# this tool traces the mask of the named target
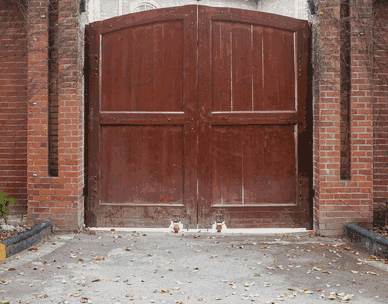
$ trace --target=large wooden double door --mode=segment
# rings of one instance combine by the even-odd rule
[[[309,227],[311,220],[311,175],[312,161],[310,109],[308,90],[309,28],[307,22],[270,14],[233,9],[198,6],[185,6],[132,14],[94,23],[87,27],[88,101],[88,195],[86,207],[86,221],[89,226],[167,227],[171,220],[179,220],[189,228],[208,228],[217,220],[225,221],[226,227]]]

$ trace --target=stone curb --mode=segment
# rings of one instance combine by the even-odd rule
[[[379,256],[384,258],[388,258],[388,239],[383,237],[356,224],[352,223],[345,225],[345,233],[348,238],[353,242],[365,249],[372,255]]]
[[[20,252],[32,246],[40,241],[52,233],[53,227],[51,221],[45,221],[35,225],[31,229],[4,240],[0,244],[0,261],[2,261],[6,258],[10,256]]]

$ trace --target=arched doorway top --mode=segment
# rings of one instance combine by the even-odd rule
[[[235,8],[266,12],[306,20],[308,16],[307,11],[307,0],[221,0],[203,0],[199,1],[195,0],[88,0],[88,10],[89,22],[92,22],[106,19],[131,13],[154,9],[197,4],[209,6]]]

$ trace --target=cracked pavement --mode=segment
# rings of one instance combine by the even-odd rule
[[[367,304],[388,303],[388,265],[352,247],[343,239],[312,237],[307,234],[297,235],[231,235],[200,233],[185,233],[176,235],[164,233],[112,232],[92,232],[73,235],[55,235],[38,246],[10,258],[0,266],[0,303],[113,303],[170,303],[174,304],[219,303],[304,303],[308,304],[323,303],[348,303]]]

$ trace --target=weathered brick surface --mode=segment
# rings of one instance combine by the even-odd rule
[[[23,10],[16,6],[14,2],[10,0],[0,1],[0,190],[5,192],[17,199],[17,204],[11,207],[11,214],[16,215],[21,215],[26,213],[27,204],[26,167],[27,169],[26,156],[26,143],[27,133],[26,128],[27,106],[27,93],[26,82],[27,78],[26,35],[26,25]]]
[[[28,116],[28,168],[27,172],[28,186],[28,218],[33,222],[48,218],[52,219],[58,228],[65,230],[71,230],[78,229],[83,222],[83,133],[82,70],[82,57],[80,56],[82,48],[78,9],[79,5],[78,1],[70,0],[59,0],[58,5],[58,124],[58,148],[59,170],[58,177],[50,177],[48,170],[48,54],[48,0],[30,0],[28,11],[29,21],[28,76],[29,103]]]
[[[388,1],[382,0],[377,0],[375,3],[374,12],[375,16],[374,25],[374,89],[373,91],[375,100],[374,109],[374,201],[375,203],[374,208],[376,221],[383,221],[384,209],[385,202],[388,202],[388,63]]]
[[[318,87],[316,91],[314,124],[315,130],[314,138],[315,170],[315,198],[314,202],[315,218],[315,228],[320,234],[327,235],[341,234],[344,222],[359,222],[368,224],[372,223],[373,153],[373,123],[370,60],[369,52],[370,26],[372,19],[372,0],[359,0],[351,1],[351,39],[352,43],[351,52],[351,75],[352,81],[351,104],[351,180],[340,180],[340,144],[341,140],[340,115],[340,23],[339,18],[340,0],[320,0],[319,6],[315,52],[319,52],[319,57],[315,67]]]

